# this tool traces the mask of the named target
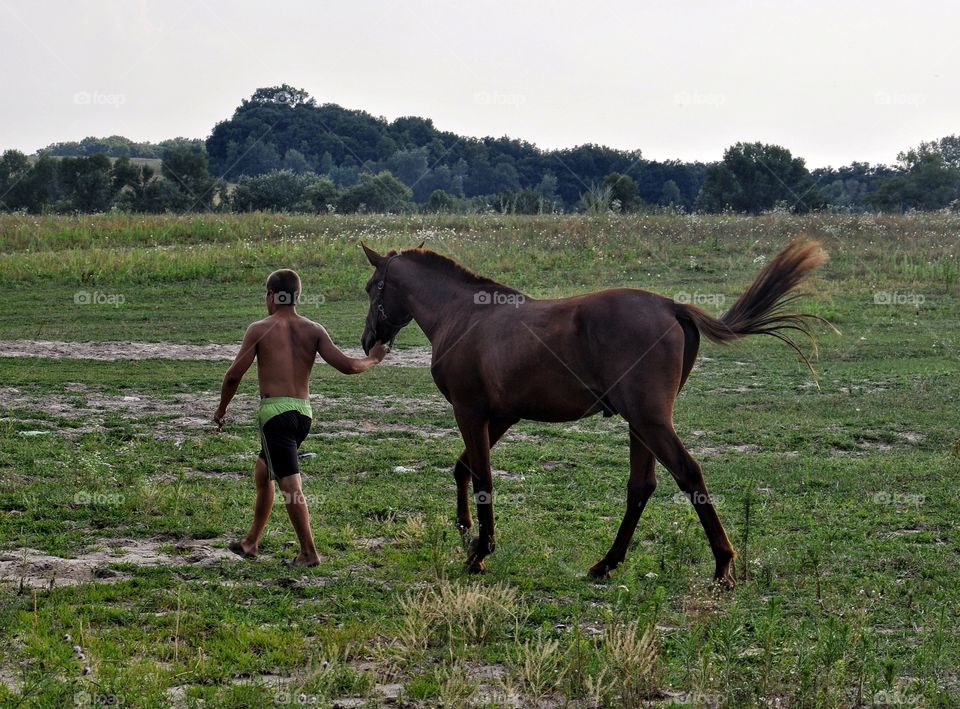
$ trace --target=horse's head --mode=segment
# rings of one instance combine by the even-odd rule
[[[371,302],[361,340],[361,344],[365,353],[369,353],[374,344],[378,341],[391,344],[401,329],[411,321],[412,316],[403,304],[395,279],[390,279],[391,264],[401,255],[392,249],[387,255],[380,255],[361,242],[362,247],[370,263],[376,269],[365,287]]]

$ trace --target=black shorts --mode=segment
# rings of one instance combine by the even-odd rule
[[[261,427],[261,441],[262,447],[258,457],[265,459],[271,478],[278,479],[300,473],[298,451],[299,447],[310,431],[312,419],[298,411],[291,410],[273,416]]]

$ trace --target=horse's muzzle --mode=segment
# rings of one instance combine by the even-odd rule
[[[361,345],[363,350],[366,355],[369,355],[369,353],[376,341],[376,337],[374,332],[369,327],[365,327],[361,339]]]

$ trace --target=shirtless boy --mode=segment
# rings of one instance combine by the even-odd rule
[[[269,275],[266,286],[266,305],[269,316],[247,327],[239,353],[223,378],[220,404],[214,416],[218,431],[222,428],[228,406],[235,394],[243,376],[256,357],[261,401],[257,418],[262,447],[254,469],[256,496],[252,526],[244,539],[230,543],[230,550],[245,558],[254,558],[274,502],[273,480],[277,481],[289,516],[300,544],[300,551],[292,565],[312,566],[319,563],[309,520],[308,508],[302,490],[297,450],[311,428],[312,414],[309,398],[309,377],[317,354],[343,374],[356,374],[365,371],[380,362],[389,350],[384,344],[378,342],[366,357],[350,358],[336,346],[322,326],[298,314],[295,308],[302,288],[299,277],[293,270],[281,269]]]

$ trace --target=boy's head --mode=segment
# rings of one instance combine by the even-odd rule
[[[266,285],[266,299],[268,311],[272,313],[278,308],[295,306],[299,299],[301,291],[301,283],[298,274],[290,269],[281,269],[269,274]]]

